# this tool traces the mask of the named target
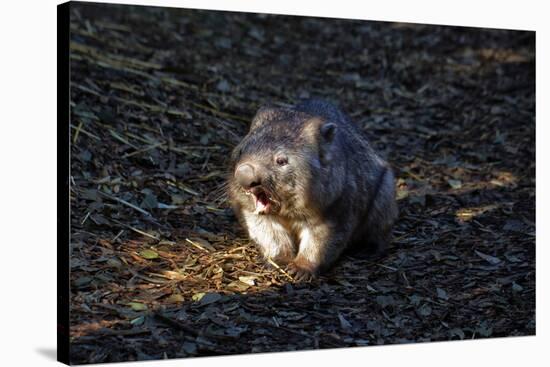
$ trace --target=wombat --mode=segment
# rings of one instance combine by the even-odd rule
[[[251,122],[249,132],[232,152],[228,182],[229,196],[234,211],[251,238],[259,247],[265,258],[273,260],[277,265],[286,265],[289,272],[299,280],[309,280],[329,268],[338,258],[344,250],[352,245],[383,250],[391,240],[391,230],[398,213],[395,197],[394,175],[388,164],[376,154],[361,130],[338,108],[329,102],[318,100],[309,100],[291,108],[261,107]]]

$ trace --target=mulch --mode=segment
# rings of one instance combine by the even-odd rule
[[[535,335],[535,35],[531,32],[238,13],[230,13],[161,8],[72,3],[70,28],[71,104],[71,295],[71,359],[74,364],[467,339]],[[393,164],[397,178],[400,215],[388,254],[377,258],[346,256],[330,271],[312,283],[297,283],[281,269],[267,266],[232,214],[223,192],[229,153],[245,133],[257,108],[268,102],[286,106],[307,97],[320,97],[338,102],[367,133],[376,149]]]

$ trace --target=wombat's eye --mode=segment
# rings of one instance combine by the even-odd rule
[[[278,165],[280,166],[284,166],[284,165],[288,164],[288,158],[283,156],[277,156],[275,160]]]

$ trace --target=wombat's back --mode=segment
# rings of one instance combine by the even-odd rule
[[[349,119],[338,107],[331,103],[327,101],[319,99],[308,99],[296,105],[294,108],[297,111],[303,112],[315,116],[319,116],[331,121],[342,123],[351,123]]]
[[[327,101],[318,99],[309,99],[295,106],[294,110],[320,117],[337,124],[341,132],[343,143],[339,146],[342,160],[348,167],[345,177],[348,182],[353,182],[355,189],[354,195],[368,199],[359,201],[357,197],[349,197],[348,208],[359,207],[357,211],[364,213],[366,222],[356,228],[353,238],[353,242],[366,240],[378,248],[384,247],[389,242],[391,227],[397,216],[397,206],[395,200],[395,181],[393,173],[387,162],[380,157],[372,148],[364,131],[357,125],[337,106]]]

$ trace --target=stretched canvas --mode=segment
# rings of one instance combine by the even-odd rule
[[[58,125],[59,141],[58,358],[64,363],[81,364],[308,350],[535,335],[535,31],[526,31],[143,6],[72,2],[58,6]],[[270,258],[261,246],[271,226],[251,234],[239,219],[230,197],[228,180],[240,178],[249,166],[236,173],[232,164],[255,116],[263,106],[288,111],[307,100],[324,101],[345,114],[353,138],[365,139],[396,179],[381,184],[382,190],[393,190],[398,214],[388,233],[392,237],[384,251],[372,252],[351,248],[329,258],[331,265],[302,279],[287,265]],[[290,144],[304,133],[282,124],[247,144],[250,159],[260,159],[259,147],[278,156],[264,167],[275,188],[287,178],[306,179],[310,186],[287,188],[296,195],[281,200],[284,206],[306,201],[310,207],[325,199],[311,200],[312,188],[339,182],[338,196],[330,204],[369,202],[363,195],[379,196],[375,177],[360,184],[354,179],[342,179],[337,172],[350,172],[373,156],[353,156],[354,144],[325,151],[325,140],[317,140],[319,159],[311,158],[310,145]],[[310,230],[290,237],[297,253],[307,237],[326,224],[327,231],[339,231],[348,225],[358,205],[338,209],[340,221],[317,224],[308,223]],[[336,114],[319,116],[328,125],[320,139],[332,139],[342,133]],[[282,166],[291,165],[296,157],[303,159],[301,168],[283,176],[272,174]],[[263,207],[256,215],[263,220],[273,214],[265,208],[277,203],[256,195]],[[322,169],[329,158],[336,170]],[[328,205],[318,210],[327,216],[332,214]],[[291,158],[278,153],[291,146]],[[381,204],[377,211],[388,212],[390,204]],[[269,238],[274,247],[285,239]],[[369,223],[368,233],[380,229]],[[364,178],[374,173],[365,167]],[[345,246],[341,239],[330,246]]]

